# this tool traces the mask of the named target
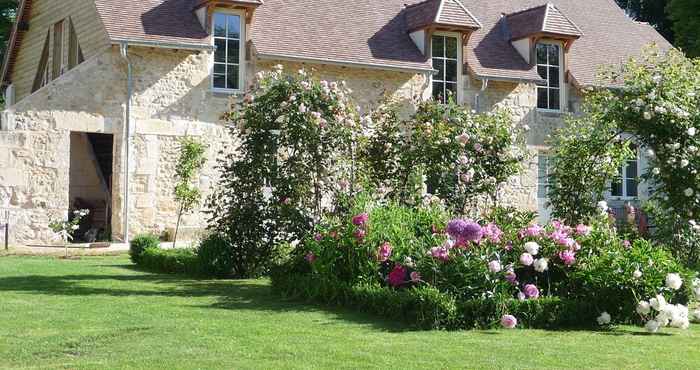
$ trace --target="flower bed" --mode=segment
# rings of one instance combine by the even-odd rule
[[[407,207],[391,205],[378,206],[362,201],[350,218],[328,222],[317,228],[317,233],[297,246],[296,257],[273,273],[273,285],[284,294],[354,307],[411,322],[423,328],[526,327],[545,328],[608,325],[619,323],[650,323],[651,328],[668,325],[684,328],[694,314],[687,309],[687,304],[700,289],[693,289],[693,275],[674,260],[666,251],[643,240],[628,242],[620,240],[604,218],[587,225],[568,226],[558,222],[543,226],[531,224],[532,215],[511,210],[499,210],[479,220],[450,219],[440,206]]]

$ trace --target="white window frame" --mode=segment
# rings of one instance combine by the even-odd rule
[[[554,67],[559,67],[559,90],[560,100],[559,109],[539,108],[539,102],[536,102],[537,111],[544,112],[561,113],[565,111],[566,101],[566,95],[565,91],[566,87],[564,79],[566,67],[565,66],[564,44],[562,42],[554,40],[543,39],[537,41],[534,45],[534,52],[533,56],[536,73],[539,66]],[[539,64],[537,58],[537,47],[539,44],[552,45],[557,45],[559,48],[559,66],[551,65],[548,64],[544,65]],[[537,84],[536,91],[536,96],[539,97],[539,92],[540,86]],[[549,81],[547,81],[547,86],[549,91]]]
[[[233,94],[239,94],[244,91],[245,81],[245,71],[246,39],[246,28],[245,15],[244,11],[232,9],[228,9],[216,8],[211,14],[210,24],[211,30],[211,45],[215,47],[215,39],[221,39],[221,37],[215,37],[214,32],[215,15],[217,14],[236,15],[240,17],[240,41],[239,52],[239,88],[235,89],[219,88],[214,86],[214,77],[215,51],[211,53],[210,68],[210,87],[212,91],[216,93]]]
[[[456,93],[455,100],[457,104],[461,104],[463,92],[462,85],[462,70],[464,67],[463,56],[463,48],[461,34],[454,32],[444,32],[440,31],[438,32],[434,32],[429,36],[430,44],[430,57],[431,65],[434,58],[432,55],[433,47],[432,36],[438,36],[451,37],[457,39],[457,62]],[[431,73],[429,83],[430,95],[431,99],[433,96],[433,87],[434,75]],[[436,57],[442,59],[449,59],[447,58]]]
[[[537,199],[548,199],[549,189],[551,185],[550,181],[551,169],[551,157],[549,152],[543,151],[539,151],[537,155]],[[546,162],[545,165],[545,173],[543,179],[540,175],[541,166],[540,166],[542,158],[544,158]],[[545,191],[544,197],[540,197],[540,187],[544,185]]]
[[[637,182],[637,196],[632,196],[628,195],[627,180],[632,180],[633,178],[627,177],[627,168],[629,167],[629,163],[633,160],[628,160],[620,169],[621,180],[622,184],[622,195],[613,195],[612,190],[612,186],[614,183],[614,181],[610,181],[609,189],[608,193],[610,199],[614,200],[633,201],[640,199],[640,187],[641,183],[639,182],[641,171],[641,152],[639,146],[636,149],[634,161],[636,163],[637,171],[637,177],[633,179]]]

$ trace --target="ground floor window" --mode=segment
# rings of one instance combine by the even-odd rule
[[[619,169],[619,177],[613,180],[611,187],[611,196],[615,197],[632,198],[638,197],[639,178],[638,180],[639,172],[639,163],[638,148],[634,145],[632,149],[636,154],[634,158],[628,160],[626,164]]]

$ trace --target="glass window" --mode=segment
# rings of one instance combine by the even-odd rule
[[[638,154],[632,159],[628,161],[626,165],[620,168],[618,172],[619,177],[613,180],[611,187],[611,195],[617,197],[636,198],[638,195],[638,189],[639,181],[638,177],[639,171],[639,161],[638,150],[636,146],[632,146],[632,150]]]
[[[537,70],[540,77],[546,81],[537,85],[538,93],[537,107],[541,109],[556,110],[561,110],[561,104],[560,100],[562,80],[561,82],[560,45],[554,44],[541,43],[536,45]]]
[[[243,58],[242,54],[243,50],[241,43],[241,16],[235,14],[215,13],[213,19],[213,33],[214,45],[216,49],[214,55],[213,78],[213,86],[215,89],[236,90],[241,90],[240,65]]]
[[[437,72],[432,76],[433,84],[433,98],[444,103],[449,97],[453,97],[457,94],[458,78],[460,64],[458,59],[459,51],[459,43],[457,37],[438,35],[432,36],[432,61],[433,67]]]

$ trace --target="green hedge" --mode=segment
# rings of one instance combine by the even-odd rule
[[[592,327],[596,325],[597,310],[589,304],[557,298],[544,298],[522,301],[511,299],[500,301],[487,299],[458,302],[450,295],[443,293],[432,287],[427,287],[398,290],[386,287],[367,285],[352,286],[340,281],[309,274],[290,273],[283,270],[274,270],[271,276],[273,290],[286,297],[352,308],[371,313],[423,329],[486,329],[500,326],[500,319],[503,314],[513,314],[519,319],[519,328],[538,328],[543,329]]]
[[[165,250],[154,247],[149,247],[144,250],[140,257],[139,265],[146,269],[157,272],[168,273],[196,275],[202,275],[201,265],[198,257],[193,250],[187,249],[177,249]]]
[[[141,257],[147,248],[159,248],[160,244],[160,240],[157,236],[149,234],[142,234],[137,236],[132,240],[130,242],[130,247],[129,252],[130,258],[133,263],[140,264],[141,262]]]

